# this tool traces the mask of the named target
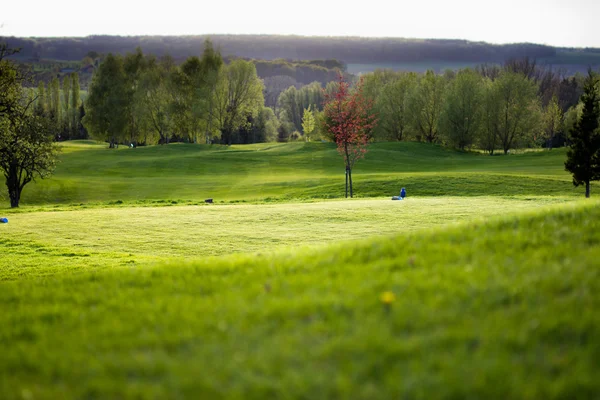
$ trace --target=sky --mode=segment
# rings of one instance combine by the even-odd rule
[[[296,1],[272,0],[202,0],[192,1],[172,0],[168,1],[106,0],[99,2],[64,0],[30,0],[21,2],[8,1],[0,9],[0,36],[45,37],[68,36],[84,36],[98,34],[130,36],[139,35],[266,34],[290,34],[312,36],[350,36],[463,39],[493,43],[529,42],[564,47],[600,47],[600,0],[499,0],[492,2],[481,0],[371,0],[353,1],[308,0]]]

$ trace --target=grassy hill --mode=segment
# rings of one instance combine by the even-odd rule
[[[600,311],[600,203],[587,201],[556,206],[525,215],[498,217],[486,222],[480,220],[447,228],[337,244],[315,250],[302,247],[262,256],[238,255],[186,263],[182,261],[142,268],[134,266],[96,272],[65,273],[44,279],[23,279],[0,282],[0,397],[4,399],[37,398],[278,398],[303,399],[338,398],[366,399],[413,398],[559,399],[564,398],[594,398],[600,390]]]
[[[261,144],[229,147],[179,144],[112,151],[95,142],[62,143],[61,161],[54,177],[26,187],[21,209],[10,210],[5,198],[0,213],[10,219],[0,227],[0,399],[109,398],[154,399],[158,398],[419,399],[548,399],[595,398],[600,390],[600,268],[600,201],[585,199],[563,168],[564,149],[497,156],[460,152],[421,143],[377,143],[353,172],[357,199],[343,199],[344,166],[332,143]],[[409,196],[403,201],[389,201],[404,186]],[[203,203],[210,196],[217,204]]]
[[[227,147],[219,146],[176,144],[143,148],[110,150],[105,145],[91,142],[64,143],[61,161],[53,178],[25,187],[22,199],[23,205],[102,203],[118,202],[133,203],[174,202],[197,203],[211,197],[217,202],[259,202],[338,198],[344,196],[344,169],[342,160],[331,143],[259,144]],[[370,147],[365,159],[358,162],[353,172],[356,197],[388,197],[398,193],[401,187],[406,187],[410,196],[484,196],[488,195],[519,196],[549,195],[556,196],[576,196],[584,192],[573,187],[569,174],[564,171],[565,149],[492,157],[481,154],[463,153],[437,146],[420,143],[376,143]],[[6,194],[2,193],[1,204],[6,205]]]

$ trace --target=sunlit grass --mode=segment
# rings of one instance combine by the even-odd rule
[[[321,202],[313,203],[284,203],[256,205],[219,205],[152,207],[120,207],[81,209],[57,212],[28,212],[11,215],[9,224],[0,226],[0,253],[14,256],[0,258],[0,279],[14,279],[27,276],[50,275],[61,272],[144,264],[175,258],[196,259],[204,257],[250,252],[269,253],[286,246],[319,245],[344,240],[358,240],[374,236],[405,234],[417,230],[437,227],[470,219],[489,217],[566,201],[568,198],[539,197],[535,198],[457,197],[432,197],[428,198],[408,198],[403,201],[384,199]]]
[[[344,197],[344,168],[342,160],[332,143],[273,143],[233,146],[177,144],[149,147],[108,149],[105,144],[76,141],[62,144],[61,160],[52,178],[26,186],[22,198],[22,207],[50,204],[95,204],[119,201],[133,204],[169,201],[197,203],[211,197],[216,202],[246,202],[301,201]],[[385,197],[395,195],[404,186],[411,196],[484,196],[488,195],[559,196],[582,196],[582,189],[573,187],[570,176],[564,169],[565,149],[504,156],[489,156],[482,154],[459,152],[439,146],[420,143],[376,143],[371,145],[365,159],[356,164],[353,174],[356,197]],[[9,207],[5,192],[0,192],[2,207]]]
[[[0,282],[0,398],[236,398],[351,399],[434,398],[537,399],[594,398],[600,389],[600,310],[600,204],[587,202],[542,209],[532,215],[500,217],[426,231],[419,230],[389,237],[339,243],[319,248],[293,247],[271,255],[237,255],[186,262],[179,261],[151,267],[139,265],[78,274],[62,273],[50,278]],[[182,235],[181,240],[202,244],[202,239]],[[139,240],[153,240],[142,231]],[[415,207],[408,201],[394,206]]]

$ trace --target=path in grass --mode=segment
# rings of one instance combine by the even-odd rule
[[[0,254],[10,255],[0,257],[0,279],[15,279],[19,277],[46,275],[62,271],[148,264],[175,258],[193,260],[201,257],[250,252],[271,252],[286,246],[319,245],[344,240],[361,240],[372,236],[400,234],[475,218],[489,217],[566,201],[570,198],[540,197],[536,198],[460,197],[442,197],[420,198],[410,197],[403,201],[385,199],[330,201],[311,203],[288,203],[253,205],[210,205],[196,206],[96,208],[53,212],[26,212],[11,215],[9,224],[0,226]]]

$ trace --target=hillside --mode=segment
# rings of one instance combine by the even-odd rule
[[[595,200],[539,210],[525,215],[512,215],[445,228],[337,244],[317,249],[296,248],[270,255],[236,256],[185,263],[181,260],[152,266],[131,265],[98,272],[67,271],[46,279],[28,277],[0,283],[0,377],[0,397],[4,399],[31,398],[227,398],[350,399],[431,398],[541,399],[594,398],[600,389],[600,311],[600,278],[597,261],[600,256],[600,206]]]
[[[356,69],[356,65],[380,65],[398,69],[422,70],[424,66],[439,70],[446,66],[461,66],[485,63],[502,63],[508,59],[526,57],[540,60],[540,64],[549,64],[572,73],[585,70],[588,65],[600,66],[600,52],[596,49],[555,48],[550,46],[525,43],[500,45],[462,40],[450,40],[387,38],[285,36],[269,35],[210,35],[211,39],[224,55],[257,59],[320,60],[337,59],[347,64],[350,72],[364,72],[364,68]],[[65,38],[0,38],[7,41],[11,46],[22,48],[21,59],[38,61],[43,59],[81,61],[90,50],[99,53],[120,53],[133,52],[138,45],[144,52],[158,55],[169,54],[177,59],[184,59],[201,53],[206,36],[96,36]]]
[[[219,146],[175,144],[112,150],[100,142],[65,142],[54,177],[27,186],[23,192],[22,205],[98,203],[122,202],[150,204],[157,201],[176,201],[181,204],[202,202],[207,198],[214,198],[214,202],[262,202],[341,198],[344,194],[344,165],[333,144],[312,142]],[[582,196],[582,189],[573,187],[570,176],[564,169],[565,149],[498,156],[461,152],[439,146],[413,142],[371,144],[364,160],[358,161],[353,173],[356,197],[389,197],[396,194],[404,185],[412,196]],[[0,192],[3,207],[7,206],[6,193]]]

